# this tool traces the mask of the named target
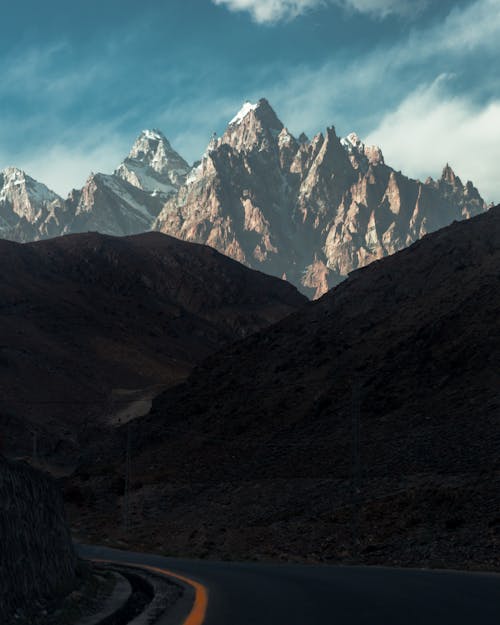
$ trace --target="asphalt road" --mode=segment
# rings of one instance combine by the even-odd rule
[[[120,551],[98,547],[81,547],[81,554],[87,558],[98,558],[153,566],[173,571],[199,582],[208,590],[208,606],[203,625],[448,625],[500,625],[500,575],[487,574],[363,567],[317,566],[216,562],[178,559]]]

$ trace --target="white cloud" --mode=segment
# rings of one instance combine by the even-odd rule
[[[407,15],[412,13],[419,13],[426,4],[427,6],[428,0],[332,0],[337,4],[344,8],[368,14],[377,17],[385,17],[391,14],[400,14]]]
[[[232,11],[245,11],[249,12],[254,20],[259,23],[274,22],[285,19],[291,19],[306,12],[308,10],[324,4],[324,0],[211,0],[217,5],[225,6]]]
[[[41,152],[25,159],[21,158],[18,166],[34,178],[40,181],[63,197],[72,189],[82,187],[91,172],[111,173],[121,161],[130,146],[125,147],[122,142],[107,141],[101,145],[88,149],[84,146],[78,145],[71,146],[62,144],[53,145],[47,152]]]
[[[352,10],[381,18],[394,13],[406,14],[418,11],[427,4],[427,0],[212,0],[214,4],[225,6],[232,11],[247,11],[257,23],[272,23],[282,20],[289,20],[303,14],[312,9],[323,7],[329,4],[337,5],[347,10]]]
[[[29,175],[64,197],[74,188],[82,188],[91,171],[98,172],[111,173],[127,154],[135,137],[131,137],[128,142],[108,128],[86,129],[80,128],[81,133],[73,136],[64,136],[50,145],[18,153],[13,159],[12,154],[0,154],[0,169],[10,165],[14,165],[24,170]]]
[[[319,67],[296,66],[291,73],[262,93],[276,106],[278,113],[293,132],[305,131],[311,134],[334,122],[342,135],[354,130],[381,146],[389,164],[410,175],[422,178],[439,175],[444,164],[449,161],[464,180],[472,179],[487,200],[500,202],[500,79],[485,67],[485,80],[470,83],[461,97],[452,94],[461,89],[458,85],[462,65],[467,63],[470,54],[500,53],[500,0],[477,0],[460,10],[453,10],[442,23],[423,30],[415,30],[408,41],[376,48],[364,56],[350,59],[341,55]],[[436,73],[455,70],[458,74],[456,82],[448,74],[431,84],[432,77],[426,82],[415,70],[423,63],[436,69]],[[491,96],[487,104],[478,105],[483,87],[488,87]]]
[[[396,109],[386,115],[376,129],[367,136],[366,141],[382,146],[386,161],[405,173],[422,179],[430,175],[439,176],[443,167],[448,161],[463,182],[470,178],[488,201],[500,201],[500,99],[479,107],[463,96],[455,97],[448,95],[445,89],[446,77],[442,77],[429,86],[421,87],[404,99]]]

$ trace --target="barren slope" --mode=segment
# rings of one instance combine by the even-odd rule
[[[337,561],[359,557],[367,562],[449,566],[498,566],[499,507],[500,237],[500,210],[499,206],[484,215],[451,226],[424,238],[408,249],[351,274],[347,281],[303,310],[205,360],[184,383],[158,397],[149,416],[136,421],[133,429],[132,542],[172,552],[221,557],[263,557]],[[121,491],[109,492],[112,475],[97,476],[92,468],[84,483],[76,478],[70,494],[72,516],[94,536],[123,537],[116,525],[121,509]],[[115,441],[118,458],[123,458],[123,438]],[[119,461],[114,470],[115,480],[124,470]],[[355,422],[359,422],[359,447],[355,442]]]
[[[102,424],[129,399],[123,389],[143,389],[156,385],[166,386],[185,377],[196,362],[229,342],[247,335],[287,315],[306,301],[290,284],[248,269],[207,247],[187,243],[156,233],[120,238],[89,233],[22,245],[0,240],[0,365],[1,413],[5,451],[10,454],[31,451],[31,428],[38,432],[38,454],[65,456],[85,444],[84,430]]]

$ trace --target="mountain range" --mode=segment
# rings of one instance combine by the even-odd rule
[[[146,130],[141,133],[127,157],[112,174],[91,174],[82,189],[73,190],[65,200],[17,168],[9,168],[0,173],[0,237],[21,242],[49,238],[63,234],[93,231],[114,235],[131,235],[153,229],[189,241],[207,244],[250,267],[288,280],[309,296],[318,297],[347,276],[350,271],[406,247],[424,235],[457,220],[466,219],[488,208],[471,181],[464,184],[447,164],[439,180],[428,179],[424,182],[409,178],[386,164],[380,147],[365,145],[354,133],[340,139],[332,127],[310,139],[303,134],[295,138],[281,122],[266,99],[254,104],[246,103],[229,123],[222,137],[213,136],[200,161],[192,167],[177,153],[159,130]]]

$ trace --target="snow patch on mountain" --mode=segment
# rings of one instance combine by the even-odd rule
[[[125,184],[122,183],[120,179],[113,175],[99,174],[97,175],[99,179],[118,199],[122,200],[122,208],[126,210],[132,209],[144,217],[149,223],[152,219],[152,216],[144,204],[136,200],[127,189]]]
[[[254,104],[248,101],[246,101],[237,114],[233,117],[229,123],[229,125],[239,125],[248,114],[252,111],[258,109],[259,103]]]
[[[49,203],[60,199],[58,195],[47,187],[42,183],[36,181],[25,173],[24,171],[15,167],[9,167],[0,172],[0,181],[1,185],[0,192],[0,202],[11,198],[13,193],[25,193],[30,200],[37,203]]]
[[[177,187],[171,183],[163,181],[150,173],[151,168],[146,165],[138,163],[132,165],[130,163],[120,165],[116,172],[117,176],[128,181],[131,184],[145,191],[156,194],[160,193],[168,195],[176,191]]]

